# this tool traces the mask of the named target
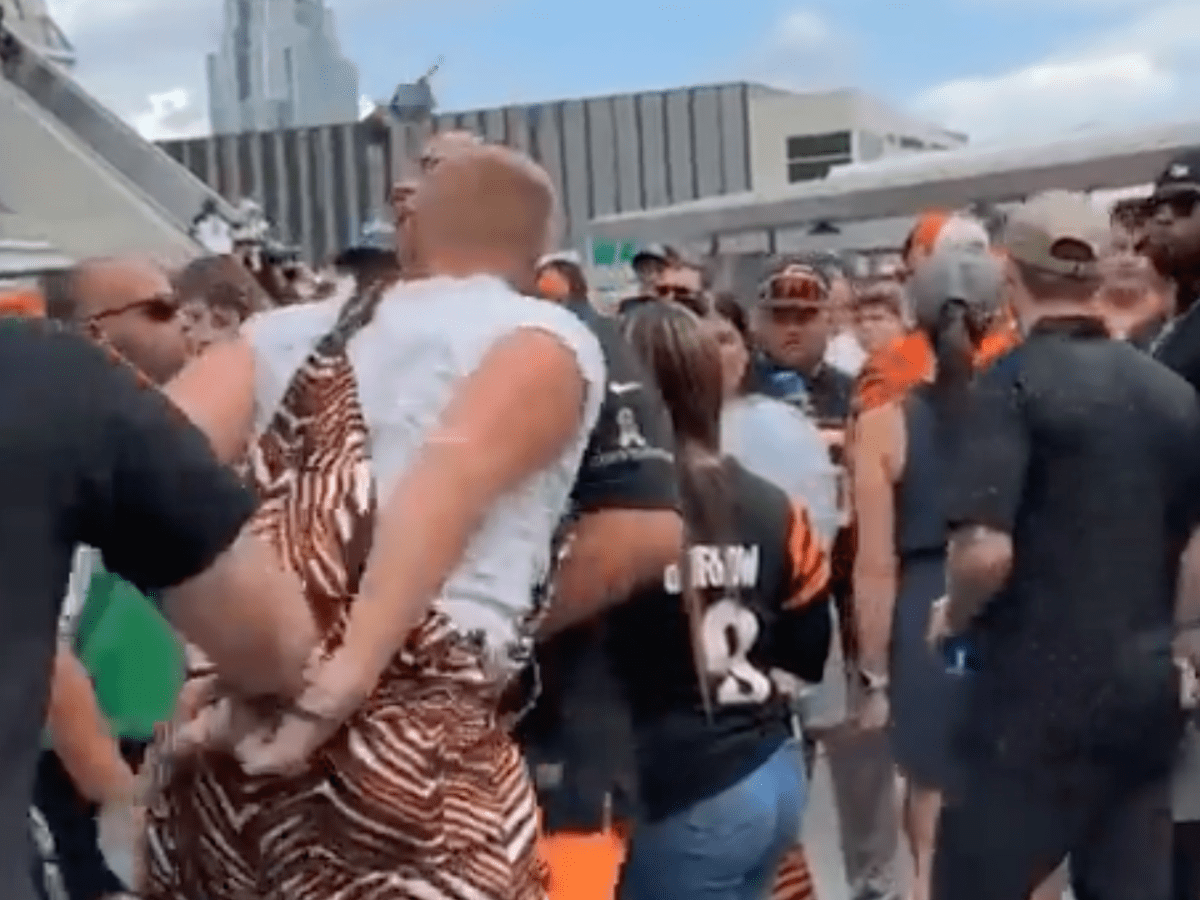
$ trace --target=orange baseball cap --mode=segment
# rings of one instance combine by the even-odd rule
[[[910,232],[903,249],[904,261],[910,265],[917,260],[931,255],[937,250],[948,247],[962,247],[985,248],[991,244],[986,228],[979,221],[962,214],[941,210],[933,210],[922,214]]]

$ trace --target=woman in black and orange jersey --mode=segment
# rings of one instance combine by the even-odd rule
[[[805,511],[783,492],[720,453],[720,425],[724,394],[720,353],[711,327],[679,303],[664,302],[640,308],[628,322],[629,339],[656,376],[676,432],[678,476],[689,543],[680,561],[666,570],[661,583],[642,591],[614,612],[610,626],[610,649],[615,670],[626,691],[633,715],[639,781],[645,819],[632,838],[619,892],[621,900],[763,900],[769,895],[778,865],[798,834],[806,795],[802,750],[793,738],[785,686],[789,677],[820,681],[828,648],[830,624],[826,593],[829,571],[828,556]]]
[[[974,372],[975,355],[1002,300],[1003,271],[999,260],[984,247],[944,247],[918,262],[906,286],[919,328],[934,352],[936,363],[930,377],[899,398],[862,413],[853,432],[853,493],[858,532],[854,585],[860,637],[861,673],[865,697],[859,724],[868,729],[889,726],[894,758],[906,778],[905,825],[914,858],[914,900],[927,899],[941,792],[953,783],[952,736],[960,676],[951,662],[937,657],[927,646],[926,633],[933,603],[945,593],[946,525],[941,491],[947,435]]]

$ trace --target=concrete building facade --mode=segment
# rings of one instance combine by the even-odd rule
[[[746,82],[696,87],[439,114],[426,125],[381,124],[387,116],[357,125],[279,130],[166,143],[163,148],[226,198],[253,197],[279,227],[281,239],[301,246],[309,258],[319,259],[354,240],[363,225],[383,216],[387,186],[416,154],[427,131],[467,129],[490,141],[526,150],[548,170],[558,189],[567,225],[566,244],[582,250],[587,246],[588,226],[592,219],[750,191],[770,191],[794,173],[795,163],[812,163],[810,144],[830,143],[839,151],[816,162],[856,162],[879,145],[878,154],[906,152],[919,141],[924,147],[953,146],[966,139],[929,124],[913,121],[854,91],[798,95]],[[634,245],[600,244],[592,249],[601,257],[629,257]],[[789,158],[789,148],[801,151],[801,157]]]
[[[356,66],[342,55],[332,13],[322,0],[225,0],[224,29],[219,49],[207,57],[210,118],[215,134],[231,134],[283,128],[320,126],[356,122],[359,116],[358,72]]]
[[[749,108],[753,191],[772,194],[791,185],[824,178],[837,166],[932,150],[949,150],[966,145],[967,136],[895,111],[875,98],[852,89],[806,94],[799,94],[762,88],[756,91]]]

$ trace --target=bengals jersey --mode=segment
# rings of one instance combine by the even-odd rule
[[[826,591],[829,578],[828,553],[803,507],[792,503],[783,491],[728,458],[725,463],[733,500],[727,538],[719,545],[692,545],[686,566],[669,566],[661,581],[616,609],[610,618],[608,641],[614,670],[624,689],[633,714],[639,780],[646,815],[652,820],[664,818],[723,790],[750,774],[790,737],[790,710],[779,688],[781,671],[812,682],[821,680],[832,631]],[[700,622],[691,622],[682,592],[684,569],[700,599]]]

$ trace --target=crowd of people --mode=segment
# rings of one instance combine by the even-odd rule
[[[1200,698],[1200,246],[1200,151],[1174,160],[1146,199],[1104,211],[1085,196],[1056,191],[1027,200],[995,234],[965,212],[921,214],[893,272],[856,279],[832,257],[775,258],[750,295],[713,291],[705,266],[666,245],[646,246],[633,262],[638,288],[615,311],[596,308],[579,257],[555,250],[556,196],[546,173],[522,154],[454,133],[434,139],[392,196],[396,225],[390,244],[349,248],[320,271],[279,271],[247,242],[170,272],[139,258],[92,259],[45,278],[38,291],[0,298],[0,356],[9,378],[0,402],[5,465],[0,468],[1,685],[0,879],[14,900],[366,900],[796,900],[818,896],[800,835],[815,766],[828,765],[851,900],[1050,900],[1197,900],[1200,896],[1200,736],[1189,719]]]

